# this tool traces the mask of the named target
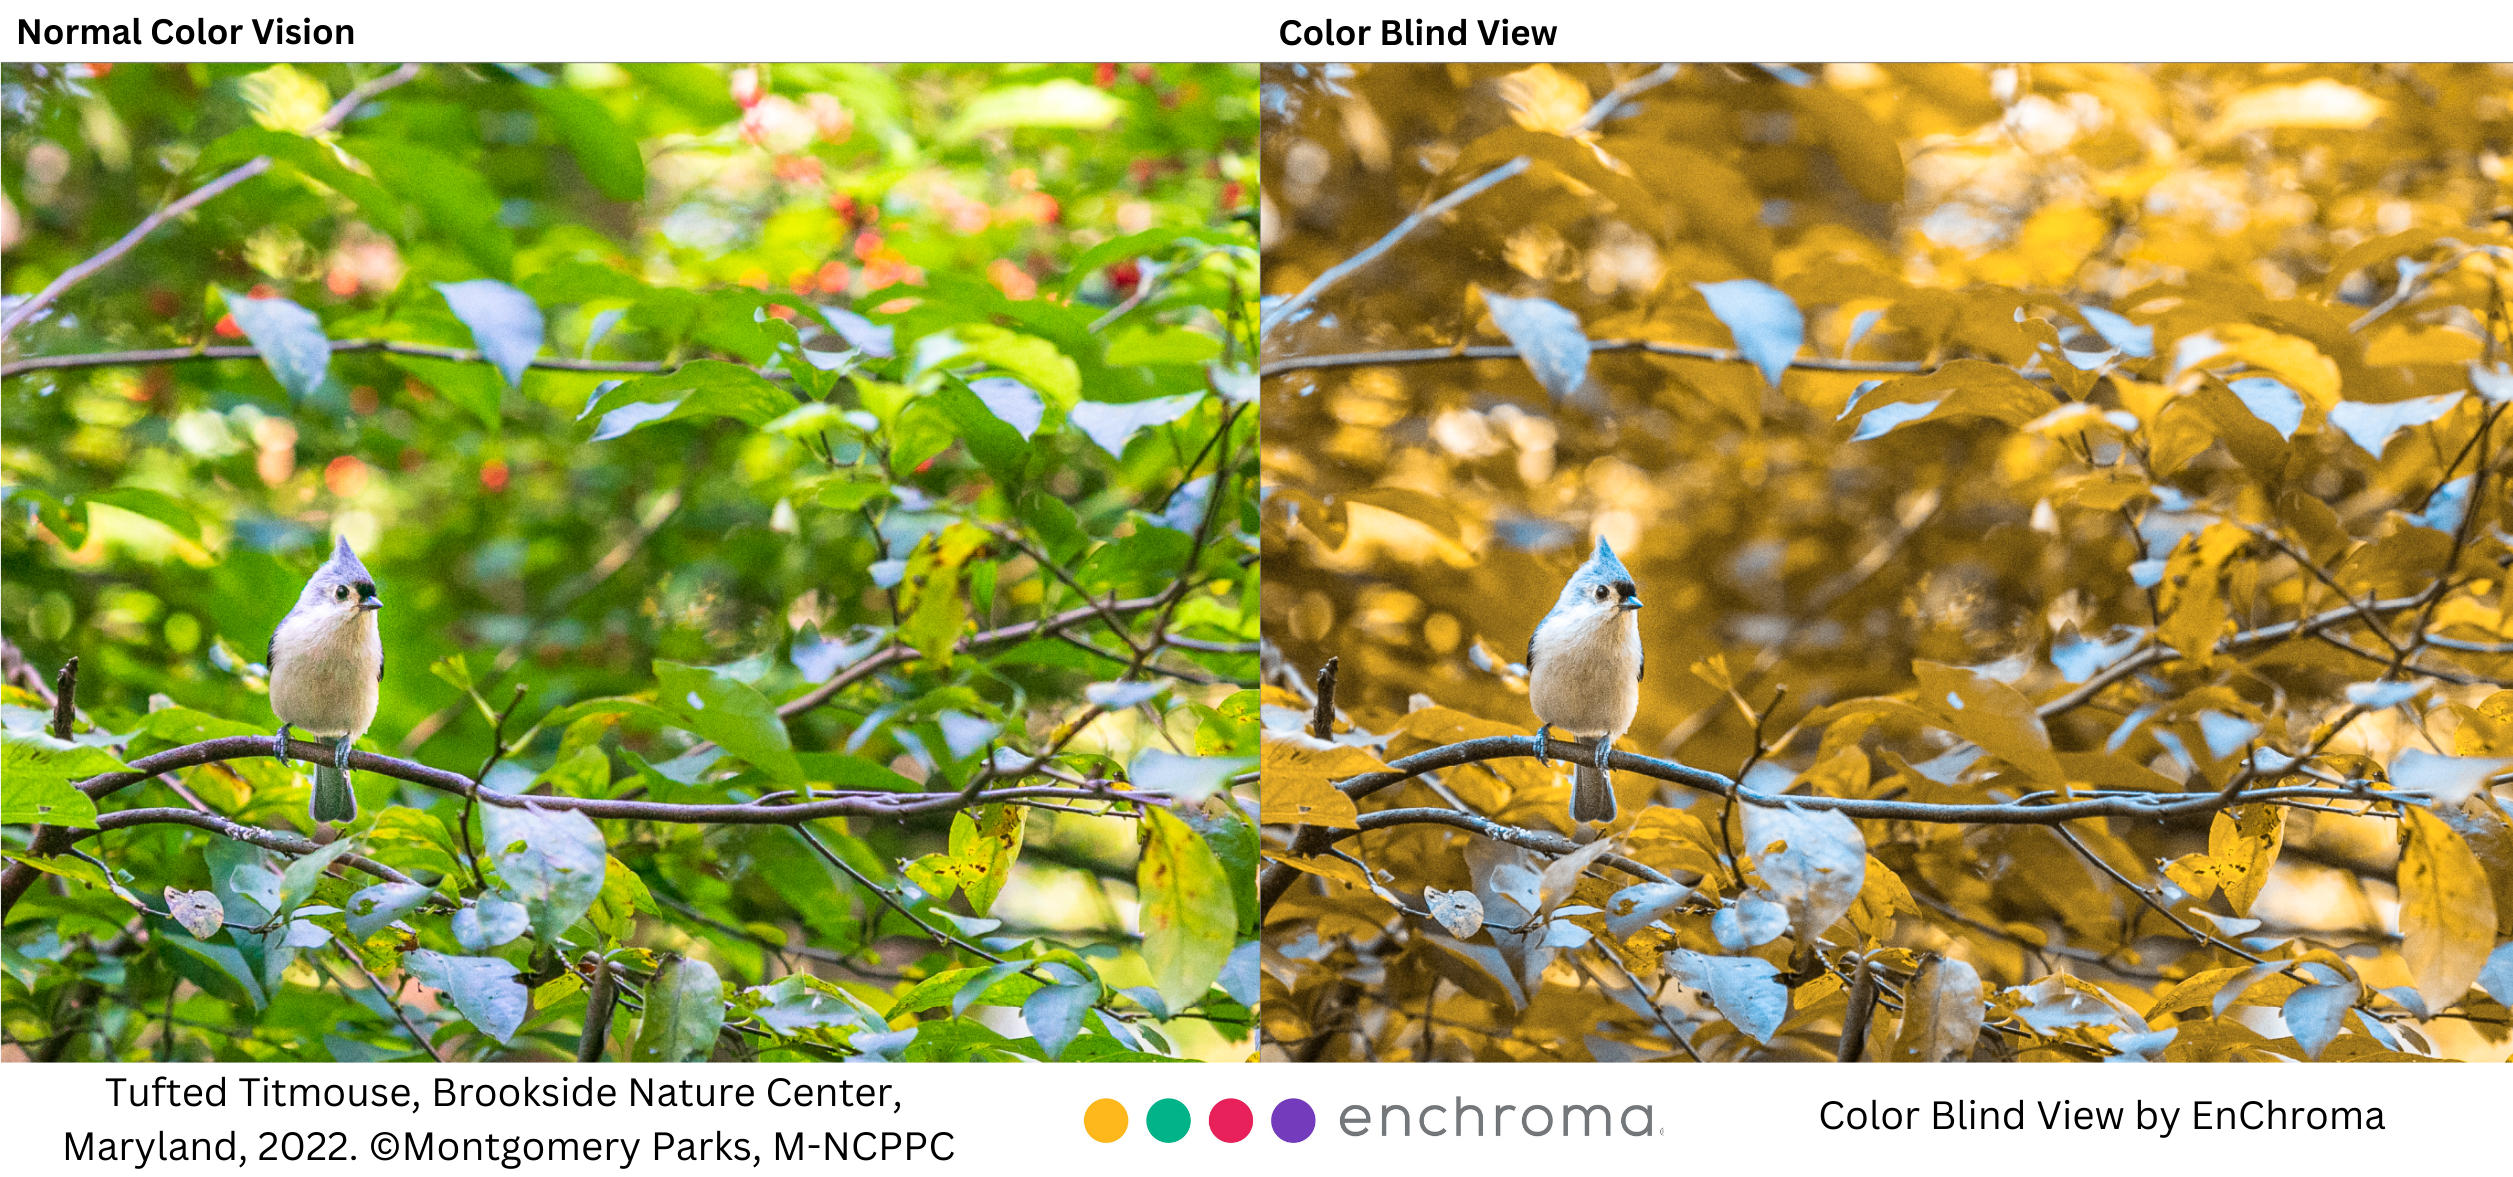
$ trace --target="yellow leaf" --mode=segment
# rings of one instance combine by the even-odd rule
[[[1591,103],[1591,96],[1585,84],[1547,64],[1538,64],[1503,77],[1498,84],[1499,93],[1509,106],[1513,120],[1527,130],[1568,135],[1584,117]]]
[[[2048,733],[2030,701],[2012,687],[1966,669],[1922,660],[1913,662],[1919,682],[1917,705],[1931,716],[1931,723],[1979,745],[1982,749],[2037,778],[2055,784],[2065,783],[2065,775],[2052,751]]]
[[[2248,131],[2274,128],[2363,129],[2383,113],[2385,103],[2364,91],[2324,77],[2299,84],[2262,86],[2245,92],[2228,101],[2203,136],[2210,143],[2222,142]]]
[[[1331,782],[1387,767],[1360,748],[1342,745],[1319,749],[1311,746],[1301,738],[1269,736],[1262,741],[1261,756],[1263,822],[1271,824],[1299,824],[1358,829],[1358,812],[1351,798],[1334,788]]]
[[[2465,840],[2442,819],[2421,807],[2405,806],[2403,816],[2408,839],[2398,868],[2403,959],[2428,1010],[2440,1011],[2460,1001],[2478,975],[2492,947],[2497,914],[2487,878]]]
[[[2166,619],[2157,632],[2158,639],[2193,663],[2205,664],[2215,657],[2214,645],[2230,623],[2230,611],[2223,592],[2222,577],[2226,564],[2247,540],[2246,534],[2233,524],[2220,522],[2180,541],[2169,556],[2157,600]]]
[[[2308,340],[2246,324],[2218,324],[2208,332],[2222,347],[2203,361],[2203,366],[2220,371],[2239,363],[2274,374],[2313,405],[2325,410],[2339,402],[2340,372],[2337,364]]]
[[[2217,881],[2234,913],[2244,916],[2264,885],[2282,845],[2285,808],[2264,803],[2218,811],[2211,824],[2209,855],[2215,861]]]
[[[1337,881],[1367,891],[1372,889],[1372,884],[1359,867],[1348,860],[1332,856],[1296,857],[1269,852],[1264,856],[1269,860],[1302,872]]]

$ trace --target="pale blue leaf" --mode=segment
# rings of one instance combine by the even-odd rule
[[[935,715],[943,734],[945,743],[955,759],[965,759],[978,753],[1002,730],[1002,725],[996,722],[954,711],[946,710]]]
[[[529,989],[515,982],[517,967],[501,958],[447,956],[431,950],[416,950],[403,956],[403,967],[422,984],[439,991],[472,1025],[503,1045],[518,1031],[527,1012]]]
[[[531,925],[530,915],[524,905],[500,894],[492,892],[481,896],[476,903],[457,912],[451,920],[451,930],[458,944],[469,951],[477,953],[511,942],[523,934]]]
[[[1087,684],[1084,689],[1086,698],[1092,703],[1106,710],[1123,710],[1158,697],[1170,688],[1166,682],[1150,681],[1146,682],[1112,682]]]
[[[2490,368],[2473,359],[2468,368],[2472,386],[2484,400],[2498,404],[2513,402],[2513,365],[2500,361]]]
[[[969,389],[993,415],[1016,430],[1024,440],[1030,439],[1043,419],[1044,402],[1037,392],[1019,381],[1008,377],[995,376],[969,381]]]
[[[1208,757],[1181,755],[1157,749],[1147,749],[1137,754],[1129,769],[1129,779],[1139,789],[1157,791],[1185,801],[1200,800],[1221,788],[1231,778],[1255,766],[1255,759],[1250,757]]]
[[[2477,984],[2504,1006],[2513,1006],[2513,940],[2493,949],[2478,975]]]
[[[424,904],[434,891],[422,884],[385,882],[362,889],[351,896],[347,908],[347,927],[353,937],[363,941],[395,920]]]
[[[1094,985],[1058,985],[1040,988],[1025,1001],[1022,1012],[1024,1022],[1048,1059],[1059,1059],[1066,1048],[1080,1032],[1084,1015],[1089,1011],[1098,991]]]
[[[857,313],[833,306],[820,307],[822,314],[848,345],[876,358],[891,358],[895,355],[894,330],[890,325],[877,324]]]
[[[2203,711],[2198,717],[2203,739],[2213,757],[2222,759],[2239,750],[2260,733],[2260,725],[2234,716],[2212,711]]]
[[[2434,422],[2456,407],[2464,394],[2457,393],[2379,404],[2345,402],[2333,407],[2328,414],[2330,423],[2361,448],[2378,458],[2390,439],[2403,429]]]
[[[2147,358],[2153,355],[2153,327],[2136,324],[2124,316],[2111,311],[2090,306],[2079,306],[2079,310],[2086,320],[2107,343],[2132,357]]]
[[[527,909],[530,925],[543,943],[554,944],[562,933],[586,912],[600,894],[608,866],[607,848],[598,827],[580,811],[483,804],[480,808],[485,847],[511,899]]]
[[[1730,330],[1739,350],[1761,371],[1768,385],[1777,387],[1790,362],[1804,340],[1804,314],[1785,292],[1756,280],[1742,279],[1723,282],[1694,284],[1708,302],[1712,311]]]
[[[435,283],[456,317],[470,329],[478,349],[498,369],[510,387],[518,386],[532,359],[542,346],[545,328],[542,311],[528,294],[495,279],[479,279],[457,283]]]
[[[2228,387],[2254,416],[2277,430],[2283,438],[2291,439],[2302,420],[2305,406],[2301,395],[2274,377],[2252,376],[2229,381]]]
[[[1231,997],[1242,1005],[1252,1009],[1257,1007],[1261,986],[1260,962],[1262,945],[1259,941],[1251,940],[1237,946],[1226,962],[1217,982]],[[2513,960],[2508,960],[2508,968],[2513,968]]]
[[[1714,1007],[1733,1024],[1760,1043],[1768,1043],[1788,1014],[1788,991],[1777,979],[1778,970],[1770,962],[1754,957],[1714,957],[1679,948],[1663,958],[1680,983],[1708,994]]]
[[[2410,682],[2366,682],[2349,684],[2345,687],[2345,696],[2350,703],[2372,709],[2391,707],[2408,701],[2416,697],[2422,688]]]
[[[2483,758],[2439,755],[2411,748],[2401,751],[2389,766],[2388,775],[2394,789],[2425,794],[2431,807],[2448,812],[2456,809],[2494,777],[2513,767],[2513,758]]]
[[[1902,425],[1927,418],[1946,398],[1921,402],[1900,402],[1881,406],[1863,416],[1850,441],[1869,440],[1886,435]]]
[[[1540,384],[1557,400],[1570,394],[1584,382],[1590,357],[1590,343],[1575,312],[1543,298],[1512,298],[1485,291],[1483,296],[1497,326],[1519,351],[1520,356]]]
[[[2441,485],[2431,496],[2424,511],[2406,516],[2415,525],[2451,534],[2457,533],[2465,517],[2470,493],[2473,488],[2475,475],[2466,475]]]
[[[2346,1014],[2356,996],[2357,988],[2351,983],[2342,985],[2315,985],[2299,989],[2286,1000],[2281,1011],[2288,1029],[2309,1057],[2317,1060],[2323,1050],[2340,1032]]]
[[[312,394],[325,380],[332,348],[315,313],[287,299],[257,299],[224,293],[229,313],[260,353],[273,376],[294,397],[301,399]]]
[[[2053,640],[2050,658],[2067,683],[2079,684],[2137,650],[2144,643],[2145,631],[2126,627],[2115,627],[2099,640],[2081,635],[2071,626]]]
[[[1198,393],[1117,404],[1092,401],[1076,404],[1067,417],[1070,422],[1110,455],[1122,457],[1127,442],[1141,430],[1175,421],[1194,409],[1204,398]]]

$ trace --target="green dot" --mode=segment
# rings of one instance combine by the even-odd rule
[[[1178,1099],[1168,1098],[1154,1103],[1146,1116],[1146,1128],[1155,1139],[1164,1143],[1173,1143],[1183,1138],[1192,1127],[1192,1118],[1186,1106]]]

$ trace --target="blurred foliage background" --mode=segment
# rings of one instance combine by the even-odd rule
[[[12,806],[88,774],[38,735],[55,669],[79,658],[77,743],[117,758],[272,725],[259,663],[271,630],[335,535],[352,542],[380,581],[388,666],[368,748],[542,795],[743,803],[780,789],[959,794],[911,816],[838,818],[785,826],[603,820],[548,835],[609,852],[608,884],[591,914],[538,900],[528,940],[480,935],[481,903],[525,898],[475,858],[461,798],[361,771],[360,851],[433,887],[401,924],[348,931],[342,878],[280,909],[229,888],[227,853],[275,874],[291,859],[172,824],[108,833],[85,866],[9,825],[8,848],[54,869],[7,913],[8,1038],[39,1058],[414,1058],[413,1032],[462,1057],[566,1057],[579,1047],[591,950],[639,984],[696,994],[644,1032],[623,1012],[610,1050],[708,1055],[712,1007],[728,1051],[936,1058],[1058,1055],[1243,1057],[1252,988],[1208,988],[1235,942],[1254,838],[1229,789],[1254,667],[1253,413],[1241,411],[1253,333],[1253,66],[437,65],[325,113],[389,66],[8,66],[5,225],[8,342],[5,557]],[[282,832],[305,824],[304,780],[256,759],[197,766],[104,806],[189,806]],[[28,297],[183,193],[258,158],[272,161],[38,310]],[[415,951],[541,980],[528,1011],[495,987],[468,1006]],[[1098,800],[1150,748],[1171,757],[1171,810]],[[189,935],[164,918],[161,887],[222,895],[229,925]],[[681,706],[659,675],[740,704],[742,723]],[[337,959],[348,946],[402,999],[398,1015]],[[989,785],[1062,787],[1068,795],[977,805]],[[962,826],[1011,831],[1011,855],[980,853],[953,823]]]
[[[1532,628],[1599,535],[1637,576],[1648,671],[1626,748],[1810,796],[1959,803],[2108,791],[2126,797],[2269,787],[2404,788],[2402,754],[2435,755],[2451,777],[2430,808],[2307,801],[2250,816],[1980,825],[1864,819],[1864,906],[1822,939],[1825,972],[1776,994],[1805,938],[1718,937],[1712,920],[1781,885],[1753,876],[1732,805],[1624,770],[1619,849],[1646,865],[1708,879],[1654,928],[1493,938],[1425,918],[1438,891],[1509,892],[1493,842],[1445,825],[1391,824],[1343,842],[1348,864],[1269,826],[1268,853],[1309,858],[1267,916],[1267,1048],[1293,1058],[1834,1058],[1860,953],[1885,971],[1870,1058],[1910,1035],[1979,1057],[2231,1058],[2365,1052],[2503,1059],[2513,976],[2513,851],[2494,778],[2511,754],[2504,478],[2508,278],[2513,278],[2513,70],[2500,65],[1906,65],[1513,66],[1269,65],[1264,80],[1266,634],[1283,660],[1268,692],[1268,799],[1463,736],[1533,730],[1521,661]],[[1516,829],[1564,829],[1565,778],[1507,759],[1376,792],[1359,809],[1462,808]],[[1338,739],[1372,754],[1288,774],[1313,675],[1340,658]],[[1516,158],[1526,169],[1444,212],[1303,303],[1293,298],[1421,209]],[[1973,1037],[1927,1038],[1954,999],[1918,999],[1921,966],[1943,956],[1975,970]],[[1571,326],[1496,323],[1495,300],[1542,299]],[[1715,1002],[1704,969],[1766,957]],[[1950,682],[2000,704],[1996,722],[1943,700]],[[1591,876],[1570,904],[1599,906],[1613,887]],[[2346,623],[2257,631],[2336,608]]]

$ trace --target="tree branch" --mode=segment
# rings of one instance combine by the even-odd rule
[[[262,359],[260,348],[250,345],[217,345],[30,357],[0,364],[0,379],[33,371],[159,364],[215,360]],[[477,350],[382,339],[329,340],[333,354],[372,352],[465,362],[486,362],[486,357]],[[663,361],[611,361],[535,355],[526,365],[533,368],[580,372],[631,374],[658,374],[674,370],[680,365]]]
[[[268,156],[256,156],[153,213],[114,243],[57,277],[43,289],[0,318],[1,341],[74,286],[120,259],[163,225],[269,169],[274,161]],[[418,63],[406,63],[395,71],[357,87],[330,108],[306,133],[315,136],[336,128],[370,97],[414,79],[419,71]],[[23,370],[23,364],[0,367],[0,377]]]
[[[1289,319],[1325,291],[1378,258],[1423,225],[1498,184],[1527,170],[1533,161],[1523,155],[1503,163],[1412,214],[1368,247],[1319,275],[1308,286],[1260,316],[1260,337]],[[1261,374],[1272,374],[1270,365]]]

